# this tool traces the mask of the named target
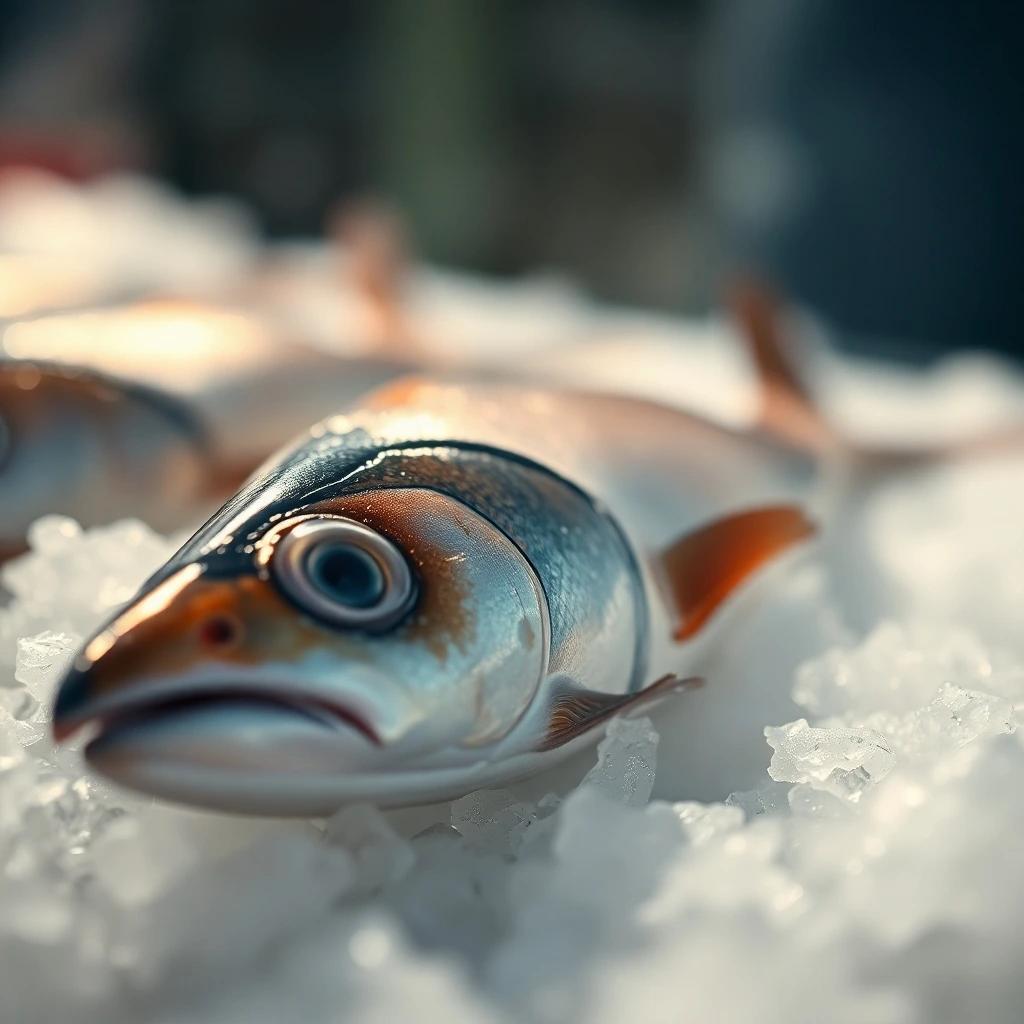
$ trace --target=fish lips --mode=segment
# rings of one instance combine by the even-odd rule
[[[454,797],[495,780],[481,771],[489,767],[478,758],[468,758],[464,765],[424,771],[413,759],[396,757],[388,744],[377,744],[351,715],[297,702],[283,702],[241,692],[156,703],[105,719],[85,749],[86,759],[94,769],[120,785],[153,797],[222,813],[282,817],[317,817],[329,815],[348,802],[370,801],[382,807],[398,807]]]
[[[233,693],[181,699],[144,707],[106,719],[85,749],[86,760],[99,772],[124,785],[156,796],[201,805],[221,806],[214,795],[227,784],[234,792],[223,809],[263,810],[261,776],[299,781],[313,777],[346,775],[366,771],[381,761],[381,746],[363,721],[345,710],[272,699],[256,694]]]
[[[91,733],[83,754],[96,771],[129,788],[171,800],[246,813],[273,813],[265,795],[276,786],[292,786],[301,793],[309,780],[385,772],[394,760],[394,750],[376,734],[371,710],[326,700],[320,695],[239,683],[233,686],[147,687],[147,693],[92,703],[72,714],[55,708],[54,735],[59,742],[84,729]]]

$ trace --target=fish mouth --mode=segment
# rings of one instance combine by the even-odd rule
[[[226,688],[174,694],[159,698],[132,701],[94,712],[88,716],[66,721],[54,720],[53,732],[56,742],[64,742],[80,730],[89,729],[90,735],[85,751],[88,759],[90,749],[115,739],[123,734],[165,719],[197,716],[209,711],[256,709],[266,712],[278,712],[306,720],[326,729],[352,729],[376,747],[382,746],[382,741],[366,717],[349,706],[310,695],[285,696],[259,688]]]
[[[84,758],[91,768],[115,783],[151,796],[194,806],[263,813],[275,788],[294,787],[300,796],[312,780],[351,777],[388,765],[391,755],[364,718],[349,707],[314,699],[284,697],[251,690],[214,690],[137,702],[93,717],[87,724],[93,731],[84,748]],[[286,811],[291,801],[276,805]]]

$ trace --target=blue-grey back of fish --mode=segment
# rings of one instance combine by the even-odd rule
[[[125,306],[73,311],[8,324],[0,351],[0,558],[22,547],[31,520],[48,513],[67,514],[90,526],[133,515],[162,530],[176,530],[208,513],[275,448],[311,422],[408,369],[400,360],[368,356],[342,358],[290,341],[264,319],[236,308],[193,302],[154,301]]]
[[[266,466],[146,585],[137,600],[88,643],[63,683],[55,708],[54,731],[60,738],[88,724],[98,733],[86,752],[95,768],[132,787],[187,803],[253,813],[313,815],[361,798],[396,806],[448,797],[534,772],[595,738],[608,717],[687,686],[695,639],[730,593],[763,562],[811,535],[810,522],[787,498],[806,488],[809,461],[647,402],[501,386],[417,383],[395,386],[361,409],[325,422]]]

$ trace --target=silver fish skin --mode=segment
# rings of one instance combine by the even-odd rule
[[[33,518],[58,511],[91,526],[127,516],[141,517],[159,529],[175,530],[206,515],[285,439],[332,410],[408,370],[401,360],[373,356],[341,358],[287,340],[259,316],[229,306],[169,300],[62,313],[10,323],[3,334],[0,361],[0,553],[17,551]]]
[[[208,437],[185,405],[162,393],[95,373],[41,362],[0,359],[0,560],[21,550],[29,523],[47,513],[63,513],[91,526],[129,515],[144,517],[159,529],[177,529],[203,489],[208,467]]]
[[[502,386],[414,382],[395,386],[361,408],[322,423],[268,464],[148,582],[134,602],[86,645],[61,685],[53,714],[58,740],[86,726],[95,734],[85,753],[94,768],[127,786],[184,803],[243,813],[297,815],[324,813],[355,799],[395,807],[446,798],[534,773],[596,738],[608,717],[684,687],[695,659],[694,641],[722,601],[763,562],[811,535],[811,525],[790,500],[806,493],[814,466],[803,457],[644,401]]]

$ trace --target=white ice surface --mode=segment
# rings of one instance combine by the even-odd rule
[[[384,814],[360,805],[319,823],[254,822],[186,812],[125,795],[84,773],[75,751],[53,752],[44,725],[55,677],[78,640],[117,607],[174,546],[133,522],[83,533],[68,521],[50,517],[33,528],[31,553],[3,569],[2,584],[13,597],[0,616],[0,1020],[6,1023],[276,1024],[280,1022],[678,1022],[943,1024],[1021,1020],[1024,943],[1024,751],[1016,721],[1024,700],[1024,461],[1003,460],[945,467],[875,488],[856,505],[849,541],[766,573],[723,618],[724,644],[707,686],[662,705],[654,719],[615,722],[601,746],[546,777],[438,807]],[[905,385],[940,418],[951,387],[971,410],[1018,396],[1014,381],[943,372]],[[865,423],[884,414],[899,376],[873,408],[870,387],[844,399]]]

